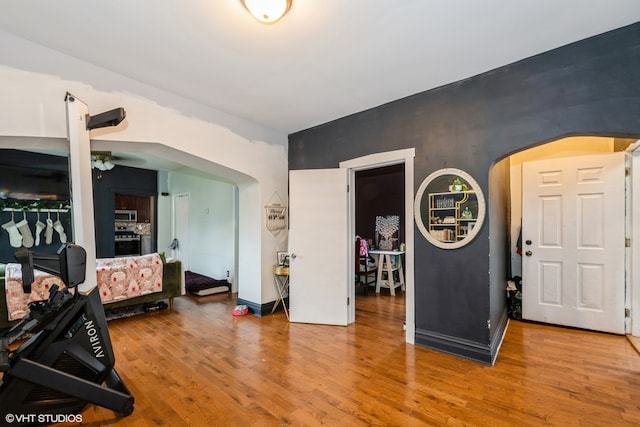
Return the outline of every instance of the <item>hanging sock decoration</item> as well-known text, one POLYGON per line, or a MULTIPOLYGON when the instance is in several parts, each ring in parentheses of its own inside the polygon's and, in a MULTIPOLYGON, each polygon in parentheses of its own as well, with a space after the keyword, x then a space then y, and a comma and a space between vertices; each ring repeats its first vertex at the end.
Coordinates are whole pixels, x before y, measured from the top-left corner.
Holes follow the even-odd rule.
POLYGON ((16 226, 20 233, 22 237, 22 245, 27 248, 33 247, 34 243, 34 239, 23 211, 23 220, 16 224, 16 226))
POLYGON ((13 219, 6 223, 0 226, 7 231, 9 235, 10 245, 15 248, 18 248, 22 246, 22 236, 19 231, 13 219))
POLYGON ((46 222, 45 237, 45 242, 46 244, 50 244, 52 243, 53 231, 53 222, 51 218, 47 218, 46 222))
POLYGON ((45 228, 45 224, 40 220, 40 212, 38 212, 38 219, 35 225, 36 234, 35 241, 35 246, 39 246, 40 244, 40 235, 45 228))
POLYGON ((53 227, 56 232, 58 232, 61 244, 62 243, 66 243, 67 239, 66 233, 64 232, 64 228, 60 221, 56 220, 53 224, 53 227))

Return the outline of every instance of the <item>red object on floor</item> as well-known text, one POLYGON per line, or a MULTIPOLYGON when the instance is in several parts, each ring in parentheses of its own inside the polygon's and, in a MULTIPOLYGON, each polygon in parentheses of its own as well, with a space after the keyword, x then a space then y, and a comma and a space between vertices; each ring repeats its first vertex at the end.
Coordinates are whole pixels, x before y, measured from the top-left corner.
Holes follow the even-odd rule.
POLYGON ((248 314, 248 307, 245 305, 237 305, 233 310, 233 312, 232 312, 234 316, 243 316, 247 314, 248 314))

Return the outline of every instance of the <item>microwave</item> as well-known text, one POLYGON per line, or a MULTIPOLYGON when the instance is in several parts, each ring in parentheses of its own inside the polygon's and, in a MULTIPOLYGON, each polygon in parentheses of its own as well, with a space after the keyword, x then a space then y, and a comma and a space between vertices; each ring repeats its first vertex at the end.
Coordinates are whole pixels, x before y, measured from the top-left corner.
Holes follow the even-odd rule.
POLYGON ((137 222, 137 211, 135 210, 115 210, 115 221, 118 222, 137 222))

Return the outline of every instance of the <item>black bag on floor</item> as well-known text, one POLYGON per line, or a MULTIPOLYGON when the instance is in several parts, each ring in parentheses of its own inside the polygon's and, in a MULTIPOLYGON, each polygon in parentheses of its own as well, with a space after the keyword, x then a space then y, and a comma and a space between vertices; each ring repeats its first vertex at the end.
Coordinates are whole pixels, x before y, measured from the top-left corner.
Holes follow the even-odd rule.
POLYGON ((507 291, 507 308, 509 317, 514 319, 521 320, 522 318, 522 282, 521 277, 515 276, 508 282, 507 291))

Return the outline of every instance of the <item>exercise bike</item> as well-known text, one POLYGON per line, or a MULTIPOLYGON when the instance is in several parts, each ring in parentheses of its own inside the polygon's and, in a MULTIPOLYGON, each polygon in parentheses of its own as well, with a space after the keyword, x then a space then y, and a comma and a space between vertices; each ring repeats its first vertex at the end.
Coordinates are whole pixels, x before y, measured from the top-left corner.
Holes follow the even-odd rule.
POLYGON ((61 421, 60 416, 76 416, 90 403, 110 409, 125 416, 130 415, 133 411, 134 398, 114 368, 115 360, 103 307, 97 286, 85 294, 75 287, 85 281, 86 251, 80 246, 68 243, 61 246, 56 254, 35 253, 23 248, 16 251, 16 258, 21 264, 24 291, 30 293, 34 277, 34 268, 58 276, 67 287, 60 289, 55 285, 51 287, 48 300, 29 303, 30 313, 12 328, 0 332, 0 372, 4 372, 0 384, 0 422, 5 421, 11 425, 38 425, 61 421), (14 351, 9 351, 9 344, 17 338, 31 337, 14 351))

